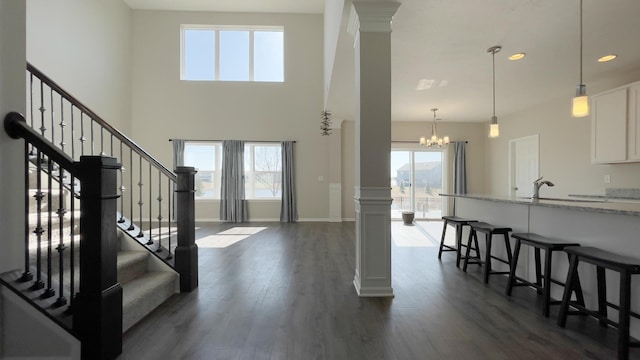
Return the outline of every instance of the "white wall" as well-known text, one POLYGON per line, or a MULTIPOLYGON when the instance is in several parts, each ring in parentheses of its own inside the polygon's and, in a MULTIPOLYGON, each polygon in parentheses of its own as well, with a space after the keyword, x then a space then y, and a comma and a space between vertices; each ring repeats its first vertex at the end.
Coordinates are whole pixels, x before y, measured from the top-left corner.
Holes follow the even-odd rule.
MULTIPOLYGON (((323 104, 323 19, 321 15, 223 13, 155 11, 133 11, 132 122, 132 137, 162 162, 172 167, 172 148, 168 138, 224 140, 228 139, 251 140, 295 140, 295 161, 297 181, 298 211, 301 220, 328 219, 328 139, 320 135, 320 114, 323 104), (247 25, 284 25, 285 57, 285 83, 219 82, 186 82, 180 80, 180 24, 247 25)), ((249 201, 249 216, 251 220, 266 219, 279 219, 280 201, 249 201)), ((196 219, 219 219, 218 201, 198 201, 196 205, 196 219)))
POLYGON ((335 58, 341 27, 342 29, 342 21, 345 2, 344 0, 325 0, 324 21, 324 102, 326 106, 328 99, 328 95, 332 77, 335 58))
MULTIPOLYGON (((24 251, 23 242, 19 239, 24 239, 24 231, 22 226, 15 225, 24 223, 24 193, 12 189, 23 189, 24 165, 22 160, 24 147, 22 141, 11 139, 3 129, 0 133, 0 203, 5 205, 0 208, 0 248, 0 273, 19 268, 24 251)), ((0 117, 2 121, 7 113, 13 111, 24 113, 25 109, 25 84, 24 80, 25 56, 25 6, 22 0, 2 0, 0 4, 0 55, 0 117)))
POLYGON ((4 355, 9 359, 63 359, 67 360, 80 359, 80 341, 65 330, 8 289, 3 287, 0 291, 0 296, 3 300, 1 310, 4 314, 4 318, 7 329, 12 329, 4 335, 4 355))
MULTIPOLYGON (((488 193, 508 194, 509 173, 508 160, 509 153, 508 140, 536 134, 539 134, 539 174, 554 183, 555 187, 543 189, 545 195, 554 196, 564 196, 568 194, 604 194, 606 187, 625 187, 640 188, 640 163, 601 165, 592 165, 590 158, 591 130, 590 118, 571 118, 570 113, 570 105, 573 89, 567 89, 567 96, 512 115, 499 117, 501 134, 499 138, 488 140, 486 157, 487 163, 486 181, 488 193), (611 184, 605 184, 603 179, 605 174, 611 175, 611 184)), ((597 82, 588 83, 588 93, 594 94, 629 83, 640 80, 640 70, 620 76, 607 78, 597 82)))
MULTIPOLYGON (((0 253, 0 273, 20 268, 21 263, 20 256, 24 250, 22 242, 18 240, 24 237, 22 227, 14 225, 23 222, 24 212, 24 202, 20 199, 24 196, 19 192, 10 189, 20 188, 22 173, 23 162, 19 160, 23 147, 22 142, 10 138, 3 129, 0 133, 0 203, 12 205, 0 207, 0 245, 3 249, 0 253)), ((25 89, 23 71, 26 60, 26 6, 22 0, 2 0, 0 4, 0 57, 0 115, 3 120, 7 112, 16 111, 24 113, 25 107, 25 89)), ((6 301, 0 292, 0 359, 6 355, 7 335, 5 329, 9 327, 7 320, 6 301)))
POLYGON ((121 0, 99 1, 71 0, 28 0, 27 5, 27 58, 30 63, 45 73, 71 94, 86 105, 110 124, 125 133, 129 133, 130 127, 131 98, 130 85, 130 49, 131 11, 121 0))

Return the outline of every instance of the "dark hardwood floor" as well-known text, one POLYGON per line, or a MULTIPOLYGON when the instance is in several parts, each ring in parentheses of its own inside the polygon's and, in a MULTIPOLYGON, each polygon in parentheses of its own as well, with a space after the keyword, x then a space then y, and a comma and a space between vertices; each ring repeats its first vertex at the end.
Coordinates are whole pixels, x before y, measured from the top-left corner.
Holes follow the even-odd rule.
MULTIPOLYGON (((510 299, 503 294, 507 277, 493 276, 488 287, 482 283, 480 269, 472 266, 466 274, 455 267, 455 254, 444 253, 442 262, 437 260, 437 246, 393 246, 393 286, 396 298, 358 298, 352 283, 354 274, 354 223, 251 224, 200 224, 195 237, 203 239, 199 252, 200 287, 192 293, 176 295, 125 334, 122 359, 519 359, 612 359, 616 357, 615 346, 616 334, 615 330, 598 328, 596 320, 571 316, 565 329, 556 326, 557 306, 553 307, 550 319, 541 316, 541 303, 533 290, 517 288, 510 299), (243 232, 232 228, 265 226, 264 230, 224 248, 224 244, 241 239, 236 235, 211 236, 229 229, 233 232, 243 232)), ((640 350, 632 350, 631 358, 639 358, 640 350)))

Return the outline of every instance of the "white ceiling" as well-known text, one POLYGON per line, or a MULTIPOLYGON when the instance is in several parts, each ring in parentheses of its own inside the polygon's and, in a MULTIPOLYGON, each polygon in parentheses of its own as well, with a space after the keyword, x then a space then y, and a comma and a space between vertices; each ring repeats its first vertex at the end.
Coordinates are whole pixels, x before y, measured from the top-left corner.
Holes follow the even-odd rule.
MULTIPOLYGON (((438 117, 446 121, 489 121, 491 114, 491 56, 486 50, 493 45, 502 45, 502 51, 496 55, 496 112, 499 117, 561 97, 567 97, 567 112, 579 78, 579 0, 400 0, 401 5, 393 19, 392 46, 392 119, 403 121, 429 120, 432 116, 430 108, 439 107, 438 117), (507 56, 516 52, 526 52, 526 58, 515 62, 507 60, 507 56), (422 78, 434 82, 430 89, 416 90, 422 78)), ((640 70, 640 0, 584 0, 584 81, 590 94, 589 84, 616 74, 640 70), (618 59, 608 63, 596 63, 597 57, 610 53, 618 54, 618 59)), ((133 8, 177 10, 323 13, 324 0, 124 0, 133 8)), ((344 23, 327 106, 337 118, 354 118, 353 40, 347 33, 344 23)))
POLYGON ((123 0, 127 4, 133 9, 163 10, 186 11, 201 11, 234 12, 299 13, 312 13, 319 14, 324 12, 324 0, 123 0))

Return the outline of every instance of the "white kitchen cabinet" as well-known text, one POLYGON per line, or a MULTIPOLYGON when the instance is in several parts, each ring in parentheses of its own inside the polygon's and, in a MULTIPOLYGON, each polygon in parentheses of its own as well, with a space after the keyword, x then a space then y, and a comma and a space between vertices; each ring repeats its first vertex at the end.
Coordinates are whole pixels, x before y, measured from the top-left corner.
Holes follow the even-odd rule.
POLYGON ((636 83, 628 87, 628 135, 627 139, 628 143, 628 160, 633 161, 640 161, 640 83, 636 83))
POLYGON ((605 163, 628 162, 627 153, 628 149, 627 145, 628 103, 627 87, 623 87, 592 96, 591 107, 591 131, 592 135, 591 152, 592 163, 605 163))

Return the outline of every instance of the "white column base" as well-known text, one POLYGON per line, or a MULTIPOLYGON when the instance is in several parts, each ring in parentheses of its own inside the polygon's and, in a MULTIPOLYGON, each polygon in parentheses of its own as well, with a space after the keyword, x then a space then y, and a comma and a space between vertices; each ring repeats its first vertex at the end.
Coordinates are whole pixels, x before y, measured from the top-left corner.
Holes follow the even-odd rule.
POLYGON ((364 297, 394 297, 391 283, 391 249, 390 206, 392 201, 389 188, 355 188, 356 234, 356 264, 355 275, 353 283, 359 296, 364 297))

